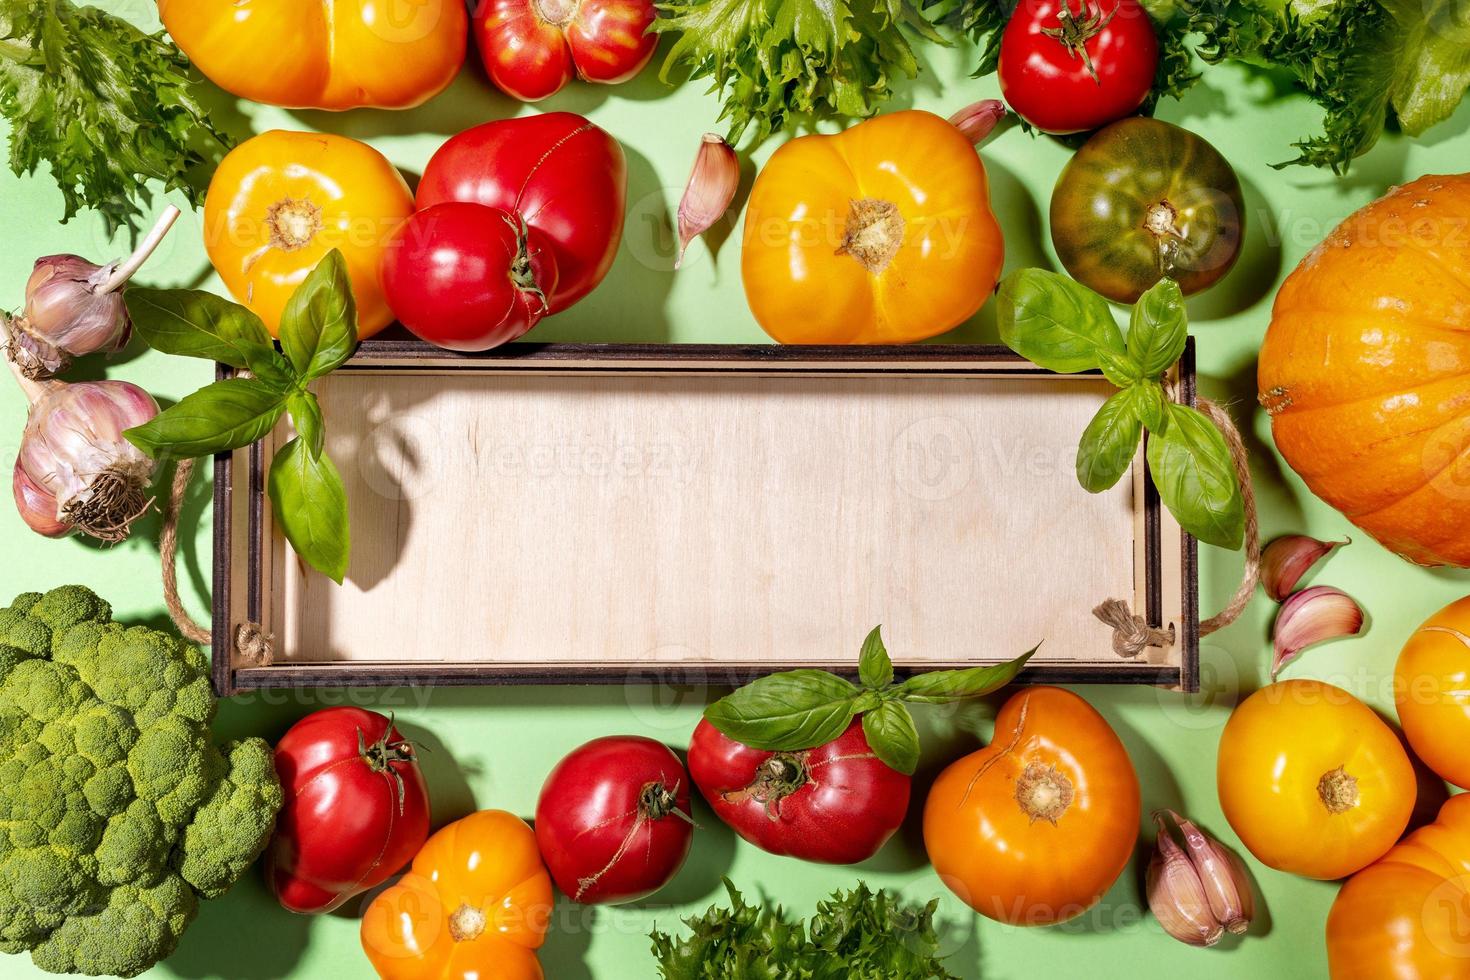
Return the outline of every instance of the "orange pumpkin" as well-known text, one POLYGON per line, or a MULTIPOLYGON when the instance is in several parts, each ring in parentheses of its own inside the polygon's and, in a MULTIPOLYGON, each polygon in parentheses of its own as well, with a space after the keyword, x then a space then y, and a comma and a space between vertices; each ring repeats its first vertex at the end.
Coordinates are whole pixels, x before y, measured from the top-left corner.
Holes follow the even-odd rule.
POLYGON ((1354 876, 1340 891, 1329 914, 1326 931, 1330 980, 1467 980, 1470 976, 1470 794, 1452 797, 1442 808, 1436 822, 1411 834, 1377 862, 1354 876))
POLYGON ((1470 679, 1470 596, 1447 606, 1424 623, 1409 639, 1398 658, 1395 673, 1395 699, 1404 733, 1416 755, 1440 777, 1462 788, 1470 788, 1470 679))
POLYGON ((465 59, 469 16, 461 0, 158 0, 158 11, 165 28, 198 69, 223 90, 252 101, 288 107, 340 110, 362 107, 401 109, 417 106, 449 85, 465 59))
POLYGON ((913 342, 947 331, 974 315, 994 289, 1003 261, 1003 239, 990 207, 986 173, 970 141, 942 117, 912 109, 871 119, 835 135, 810 135, 791 140, 776 151, 755 182, 747 208, 742 249, 742 277, 750 308, 765 332, 784 344, 873 344, 913 342))
POLYGON ((1390 549, 1419 564, 1470 566, 1470 175, 1425 177, 1399 188, 1350 217, 1305 258, 1280 289, 1260 357, 1258 384, 1279 451, 1310 489, 1390 549))

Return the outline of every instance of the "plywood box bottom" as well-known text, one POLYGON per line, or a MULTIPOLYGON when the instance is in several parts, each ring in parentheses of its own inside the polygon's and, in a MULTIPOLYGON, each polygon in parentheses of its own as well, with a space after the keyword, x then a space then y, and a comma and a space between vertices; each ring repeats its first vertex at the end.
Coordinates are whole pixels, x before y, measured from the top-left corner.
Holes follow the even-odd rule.
MULTIPOLYGON (((1028 679, 1194 686, 1197 673, 1196 547, 1161 508, 1138 459, 1133 474, 1110 492, 1091 496, 1076 481, 1072 463, 1080 433, 1112 388, 1100 375, 1055 376, 1001 349, 985 347, 826 348, 516 345, 478 357, 447 354, 407 340, 368 341, 350 365, 319 384, 331 456, 340 464, 350 501, 354 558, 342 587, 303 567, 273 527, 262 494, 264 464, 285 432, 217 463, 216 682, 223 693, 264 686, 356 684, 569 683, 700 679, 719 684, 800 665, 852 670, 864 634, 879 623, 897 663, 907 671, 998 662, 1042 643, 1028 679), (1176 626, 1176 646, 1122 659, 1090 609, 1105 598, 1124 598, 1155 624, 1176 626), (245 666, 232 646, 236 627, 256 622, 276 638, 270 666, 245 666)), ((1177 389, 1192 400, 1194 379, 1187 365, 1177 389)))

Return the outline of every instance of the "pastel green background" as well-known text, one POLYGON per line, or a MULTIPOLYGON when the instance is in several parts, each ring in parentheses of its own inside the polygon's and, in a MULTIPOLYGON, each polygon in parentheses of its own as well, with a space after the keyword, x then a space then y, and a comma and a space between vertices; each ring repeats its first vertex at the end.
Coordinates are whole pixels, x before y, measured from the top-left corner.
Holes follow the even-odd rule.
MULTIPOLYGON (((551 980, 652 978, 647 932, 720 899, 719 877, 803 911, 835 888, 863 880, 924 900, 938 896, 952 970, 967 980, 1030 977, 1325 977, 1323 925, 1336 886, 1294 879, 1251 863, 1263 907, 1247 939, 1202 952, 1176 943, 1140 910, 1141 860, 1128 870, 1096 912, 1064 927, 1027 931, 978 919, 946 894, 924 859, 915 806, 909 826, 877 858, 858 868, 827 868, 771 857, 743 844, 703 810, 693 858, 674 883, 655 900, 622 910, 560 906, 542 959, 551 980)), ((1183 103, 1167 102, 1158 115, 1205 135, 1234 162, 1245 187, 1249 229, 1246 256, 1223 286, 1191 304, 1204 394, 1233 404, 1250 441, 1265 536, 1300 530, 1328 539, 1353 533, 1344 519, 1311 496, 1272 451, 1267 419, 1255 406, 1255 359, 1278 282, 1336 222, 1394 184, 1426 174, 1460 171, 1470 148, 1470 104, 1418 143, 1389 135, 1342 180, 1324 172, 1270 167, 1291 156, 1290 140, 1314 131, 1319 112, 1278 78, 1230 66, 1212 70, 1183 103)), ((544 774, 566 751, 595 735, 645 732, 683 748, 710 691, 546 687, 540 688, 298 692, 243 697, 220 706, 219 734, 273 738, 311 709, 348 702, 390 711, 430 749, 423 756, 439 824, 477 808, 496 807, 530 815, 544 774)), ((583 112, 615 134, 629 151, 630 179, 626 243, 609 279, 588 301, 536 329, 532 340, 641 342, 764 342, 740 293, 738 236, 722 243, 715 262, 706 243, 695 244, 683 271, 673 274, 671 221, 700 132, 715 127, 718 102, 698 83, 671 90, 650 73, 616 90, 576 84, 543 107, 583 112)), ((1083 688, 1123 737, 1141 776, 1145 813, 1163 806, 1181 809, 1238 848, 1217 804, 1214 779, 1218 734, 1234 702, 1263 682, 1273 606, 1260 596, 1238 624, 1202 643, 1204 691, 1194 698, 1143 688, 1083 688)), ((371 977, 351 914, 305 919, 280 911, 254 873, 222 900, 206 904, 175 956, 149 977, 300 978, 371 977)), ((1317 677, 1348 687, 1392 715, 1389 681, 1396 652, 1415 624, 1470 589, 1467 573, 1413 568, 1356 533, 1354 545, 1334 556, 1316 577, 1358 596, 1370 615, 1365 636, 1313 650, 1285 676, 1317 677)), ((110 599, 123 620, 163 622, 155 519, 142 523, 131 542, 109 549, 32 537, 8 505, 0 508, 0 597, 80 581, 110 599)), ((239 136, 272 128, 323 129, 369 140, 406 171, 417 173, 444 138, 472 125, 521 112, 469 68, 448 92, 416 112, 300 113, 247 105, 216 92, 217 117, 239 136)), ((125 251, 125 241, 108 242, 91 213, 60 226, 61 198, 47 174, 19 179, 0 174, 0 213, 9 243, 0 255, 0 306, 17 306, 34 257, 63 251, 106 261, 125 251)), ((1011 127, 983 149, 1012 267, 1055 265, 1044 221, 1050 190, 1070 151, 1011 127)), ((994 79, 970 80, 973 50, 923 45, 920 80, 903 86, 894 104, 947 112, 997 91, 994 79)), ((162 398, 175 399, 211 379, 209 365, 146 353, 137 344, 118 359, 81 370, 140 383, 162 398)), ((994 704, 922 713, 926 752, 921 782, 988 736, 994 704)), ((203 255, 199 217, 188 212, 140 279, 150 284, 219 287, 203 255)), ((208 490, 199 478, 185 515, 198 534, 185 551, 182 574, 191 608, 206 616, 210 554, 208 490)), ((1203 549, 1203 605, 1207 614, 1221 607, 1238 579, 1240 556, 1203 549)), ((0 385, 0 459, 13 459, 25 415, 15 387, 0 385)), ((101 4, 151 28, 157 21, 148 0, 114 0, 101 4)), ((946 340, 994 340, 993 314, 989 308, 946 340)), ((1007 592, 1003 566, 992 583, 976 583, 978 603, 1027 601, 1007 592)), ((39 977, 24 957, 0 957, 0 978, 39 977)))

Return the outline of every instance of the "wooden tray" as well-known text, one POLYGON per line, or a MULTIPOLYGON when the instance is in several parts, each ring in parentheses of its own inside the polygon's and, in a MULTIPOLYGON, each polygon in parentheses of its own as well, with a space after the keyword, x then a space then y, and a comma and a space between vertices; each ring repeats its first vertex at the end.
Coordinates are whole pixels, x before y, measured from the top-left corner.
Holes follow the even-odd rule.
MULTIPOLYGON (((409 339, 375 339, 317 389, 327 418, 328 450, 342 469, 350 500, 354 554, 344 587, 305 569, 274 530, 263 494, 264 464, 288 430, 215 462, 214 680, 221 694, 280 686, 648 682, 740 683, 764 672, 813 665, 851 673, 865 632, 880 622, 900 672, 997 662, 1046 641, 1023 677, 1030 681, 1198 686, 1197 546, 1161 507, 1140 454, 1131 476, 1109 493, 1089 496, 1076 482, 1072 461, 1081 431, 1112 387, 1099 375, 1057 376, 998 347, 924 346, 882 348, 668 345, 513 345, 475 357, 446 353, 409 339), (1177 644, 1130 660, 1116 656, 1092 606, 1111 597, 1127 599, 1155 625, 1175 624, 1177 644), (258 622, 277 639, 273 664, 240 665, 232 637, 243 622, 258 622)), ((1182 399, 1195 401, 1192 345, 1177 378, 1182 399)))

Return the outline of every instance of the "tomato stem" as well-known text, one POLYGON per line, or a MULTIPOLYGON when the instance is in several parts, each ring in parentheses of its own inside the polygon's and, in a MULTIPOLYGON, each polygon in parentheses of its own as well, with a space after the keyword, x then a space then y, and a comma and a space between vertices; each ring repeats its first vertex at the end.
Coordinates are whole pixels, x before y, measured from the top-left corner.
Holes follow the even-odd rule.
POLYGON ((1331 814, 1341 814, 1357 806, 1359 802, 1358 780, 1346 772, 1344 767, 1340 766, 1321 777, 1318 784, 1318 795, 1325 807, 1331 814))
POLYGON ((402 817, 405 811, 406 785, 397 764, 417 762, 414 744, 401 738, 390 742, 394 732, 394 717, 390 714, 389 723, 382 736, 378 741, 369 745, 362 729, 357 729, 359 755, 374 773, 381 773, 391 776, 396 786, 399 813, 402 817))
POLYGON ((1117 5, 1107 14, 1103 13, 1100 5, 1096 7, 1090 6, 1089 0, 1080 0, 1080 19, 1070 11, 1070 0, 1064 0, 1058 14, 1059 28, 1042 28, 1042 33, 1057 40, 1074 56, 1082 59, 1094 83, 1100 85, 1100 80, 1086 46, 1087 42, 1097 36, 1106 28, 1117 13, 1117 5))
POLYGON ((510 277, 514 286, 520 291, 534 294, 540 301, 542 315, 549 311, 549 302, 544 292, 537 281, 532 262, 534 256, 529 247, 529 229, 523 216, 519 216, 514 220, 507 214, 504 219, 515 230, 517 238, 517 252, 510 271, 510 277))

